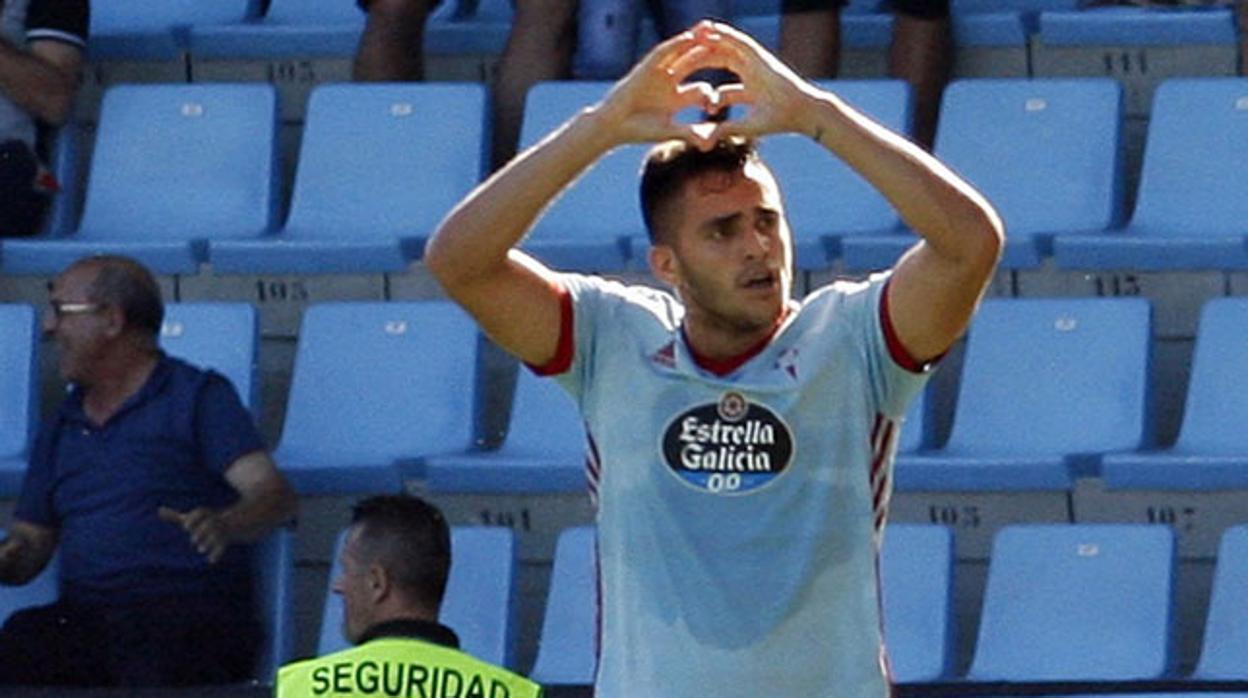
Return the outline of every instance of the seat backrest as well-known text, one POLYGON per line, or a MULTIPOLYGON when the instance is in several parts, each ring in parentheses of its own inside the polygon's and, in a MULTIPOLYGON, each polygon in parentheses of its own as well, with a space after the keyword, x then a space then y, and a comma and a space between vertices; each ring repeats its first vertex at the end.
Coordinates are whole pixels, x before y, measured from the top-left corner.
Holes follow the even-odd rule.
MULTIPOLYGON (((649 148, 644 145, 630 145, 615 149, 599 160, 553 203, 538 222, 530 238, 535 241, 561 240, 604 241, 645 234, 645 228, 638 202, 638 175, 643 159, 649 148)), ((605 95, 613 83, 597 81, 539 82, 527 95, 520 140, 523 147, 531 145, 582 109, 595 103, 605 95)))
POLYGON ((274 88, 266 84, 121 85, 110 89, 104 96, 78 237, 90 239, 185 240, 257 236, 273 226, 278 199, 277 114, 274 88))
POLYGON ((354 2, 340 2, 336 0, 272 0, 264 18, 265 24, 292 25, 314 25, 363 24, 366 16, 354 2))
POLYGON ((1206 620, 1202 650, 1194 675, 1197 678, 1213 680, 1248 680, 1248 607, 1244 604, 1248 595, 1248 525, 1241 524, 1226 529, 1221 538, 1206 620))
MULTIPOLYGON (((514 533, 510 529, 499 527, 457 527, 451 528, 452 562, 440 620, 457 633, 462 650, 480 659, 502 666, 512 666, 514 626, 514 608, 513 599, 516 561, 514 533)), ((341 573, 341 554, 346 538, 345 530, 338 535, 325 602, 317 651, 321 656, 349 646, 342 633, 344 612, 341 597, 332 591, 332 586, 341 573)))
POLYGON ((953 537, 949 529, 943 526, 892 524, 886 528, 881 555, 881 580, 885 639, 893 679, 899 682, 935 681, 947 675, 952 666, 954 633, 953 611, 953 537))
POLYGON ((33 307, 23 304, 0 304, 0 459, 20 456, 26 452, 38 418, 38 337, 36 312, 33 307))
POLYGON ((514 456, 545 456, 574 459, 584 455, 587 447, 584 423, 572 398, 553 380, 536 376, 529 369, 521 367, 518 372, 507 436, 499 451, 514 456))
POLYGON ((599 605, 597 595, 596 529, 591 526, 565 529, 558 538, 537 655, 531 674, 532 679, 545 685, 587 685, 593 683, 597 665, 597 629, 599 605))
POLYGON ((486 94, 483 86, 475 84, 396 83, 392 84, 338 84, 318 86, 311 94, 286 231, 293 236, 317 238, 387 238, 428 236, 446 213, 476 185, 482 173, 486 94))
POLYGON ((120 34, 143 33, 190 26, 240 23, 252 15, 257 8, 257 0, 213 0, 209 3, 198 0, 162 0, 158 2, 147 3, 130 0, 92 0, 90 10, 91 34, 120 34))
POLYGON ((472 439, 478 335, 475 323, 455 305, 446 301, 419 302, 333 303, 311 305, 304 313, 279 451, 294 461, 342 465, 391 463, 397 460, 467 449, 472 439))
MULTIPOLYGON (((773 171, 779 184, 791 229, 796 239, 820 237, 831 234, 873 233, 898 227, 900 220, 895 210, 879 192, 841 160, 830 155, 825 148, 803 134, 779 134, 764 138, 759 145, 760 154, 773 171)), ((897 132, 909 133, 911 121, 910 90, 905 82, 896 80, 874 80, 870 81, 819 81, 820 86, 833 92, 880 123, 897 132)))
POLYGON ((980 79, 957 81, 945 89, 935 153, 987 197, 1001 215, 1011 236, 1104 230, 1121 222, 1122 176, 1120 165, 1122 108, 1122 87, 1113 79, 980 79))
POLYGON ((244 404, 255 414, 258 410, 258 383, 255 379, 257 358, 258 336, 257 313, 252 305, 245 303, 171 303, 166 305, 165 319, 160 332, 160 345, 170 354, 200 367, 213 369, 231 381, 244 404))
POLYGON ((976 650, 968 677, 982 681, 1139 680, 1164 677, 1172 668, 1171 638, 1175 549, 1171 528, 1153 525, 1036 525, 1006 527, 997 534, 993 547, 976 650))
MULTIPOLYGON (((22 609, 51 603, 55 601, 59 594, 58 588, 59 572, 59 554, 54 553, 47 566, 29 583, 19 586, 0 586, 0 626, 14 613, 22 609)), ((0 541, 8 534, 4 530, 0 530, 0 541)))
POLYGON ((287 527, 279 527, 255 544, 253 555, 255 578, 256 606, 264 631, 264 640, 257 659, 255 678, 262 683, 272 683, 278 668, 292 659, 294 646, 294 590, 293 531, 287 527))
POLYGON ((1151 440, 1149 409, 1150 327, 1151 307, 1145 299, 1062 299, 987 299, 982 305, 970 329, 957 406, 946 452, 956 456, 995 455, 1032 456, 1092 454, 1141 448, 1151 440))
POLYGON ((1154 97, 1132 228, 1145 235, 1170 236, 1241 236, 1248 232, 1248 199, 1242 195, 1241 173, 1248 171, 1248 78, 1170 79, 1159 86, 1154 97))
POLYGON ((1184 453, 1242 455, 1248 448, 1248 434, 1245 430, 1228 426, 1248 423, 1248 346, 1248 298, 1218 298, 1207 302, 1202 311, 1195 348, 1182 425, 1176 445, 1177 450, 1184 453))
POLYGON ((951 12, 956 15, 977 13, 1019 11, 1030 13, 1036 13, 1044 11, 1075 9, 1079 6, 1081 0, 952 0, 950 6, 951 12))

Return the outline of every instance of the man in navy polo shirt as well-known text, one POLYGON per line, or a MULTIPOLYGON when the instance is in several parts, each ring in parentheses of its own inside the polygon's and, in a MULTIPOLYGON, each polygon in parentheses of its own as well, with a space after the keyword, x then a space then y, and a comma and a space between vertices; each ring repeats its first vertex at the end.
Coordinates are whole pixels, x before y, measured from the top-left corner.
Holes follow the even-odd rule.
POLYGON ((43 329, 57 344, 60 374, 72 387, 62 405, 40 430, 7 539, 0 543, 0 583, 21 585, 36 576, 60 547, 60 596, 55 603, 18 612, 0 630, 0 683, 110 686, 181 685, 238 681, 250 676, 261 632, 253 611, 248 544, 294 515, 295 496, 268 456, 250 416, 227 379, 166 355, 157 346, 164 311, 157 282, 141 264, 122 257, 91 257, 72 265, 53 282, 43 329))

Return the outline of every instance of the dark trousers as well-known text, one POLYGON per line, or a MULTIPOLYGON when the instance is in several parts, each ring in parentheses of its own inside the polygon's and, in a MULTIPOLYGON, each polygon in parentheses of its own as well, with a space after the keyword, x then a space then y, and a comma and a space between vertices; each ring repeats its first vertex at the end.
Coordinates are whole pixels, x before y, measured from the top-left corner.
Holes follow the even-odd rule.
POLYGON ((65 601, 15 612, 0 630, 0 684, 94 687, 182 686, 242 682, 252 677, 261 632, 250 611, 224 602, 188 602, 163 599, 130 606, 101 608, 77 605, 65 601))
POLYGON ((0 237, 22 237, 34 235, 39 232, 50 203, 50 195, 39 187, 36 181, 38 162, 33 152, 24 142, 11 140, 0 144, 0 237))

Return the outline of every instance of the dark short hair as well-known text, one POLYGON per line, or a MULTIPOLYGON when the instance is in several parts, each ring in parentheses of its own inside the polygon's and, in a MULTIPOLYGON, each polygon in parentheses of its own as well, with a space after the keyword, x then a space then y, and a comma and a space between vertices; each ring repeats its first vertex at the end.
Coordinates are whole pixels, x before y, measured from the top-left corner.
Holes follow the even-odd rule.
POLYGON ((353 509, 352 524, 358 528, 357 540, 361 553, 370 562, 380 563, 394 579, 397 587, 413 600, 435 610, 440 607, 445 592, 451 561, 451 548, 449 527, 442 513, 433 505, 415 496, 401 494, 373 496, 358 502, 353 509))
POLYGON ((760 161, 754 140, 738 137, 718 141, 713 149, 702 151, 686 142, 678 140, 668 141, 657 145, 649 151, 643 163, 640 190, 640 198, 644 221, 652 244, 663 240, 658 219, 661 209, 679 193, 685 182, 708 172, 728 172, 741 171, 750 161, 760 161))
POLYGON ((97 255, 77 261, 73 266, 83 266, 97 269, 97 274, 88 291, 91 302, 115 305, 122 310, 127 328, 135 329, 154 340, 159 334, 164 318, 164 307, 159 286, 153 274, 143 265, 132 258, 116 255, 97 255))

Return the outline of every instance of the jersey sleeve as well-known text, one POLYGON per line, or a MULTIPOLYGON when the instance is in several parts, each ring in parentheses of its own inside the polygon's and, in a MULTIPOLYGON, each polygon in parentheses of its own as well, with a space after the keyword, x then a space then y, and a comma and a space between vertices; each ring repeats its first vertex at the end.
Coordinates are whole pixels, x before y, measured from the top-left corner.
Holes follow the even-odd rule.
POLYGON ((921 363, 914 360, 897 338, 888 315, 888 285, 891 275, 885 273, 872 276, 862 288, 847 297, 846 304, 865 348, 864 358, 873 399, 881 413, 893 418, 902 418, 914 397, 922 390, 930 376, 936 362, 921 363))
POLYGON ((584 395, 590 388, 595 350, 603 339, 604 328, 608 328, 618 303, 622 301, 615 287, 624 288, 618 284, 590 276, 564 273, 558 276, 562 296, 561 331, 555 358, 545 366, 529 366, 538 375, 553 377, 580 405, 584 395))
POLYGON ((195 405, 195 432, 200 461, 215 472, 223 473, 242 456, 266 448, 251 415, 242 404, 232 384, 220 374, 209 371, 198 393, 195 405))

